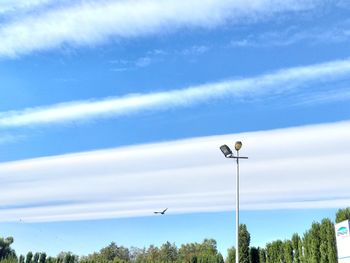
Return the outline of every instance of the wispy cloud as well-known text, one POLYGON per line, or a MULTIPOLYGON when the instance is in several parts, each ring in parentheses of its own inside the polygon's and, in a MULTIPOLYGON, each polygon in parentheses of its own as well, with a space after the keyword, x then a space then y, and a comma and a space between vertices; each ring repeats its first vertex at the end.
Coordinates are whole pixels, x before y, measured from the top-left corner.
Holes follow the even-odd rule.
POLYGON ((186 27, 202 27, 208 28, 217 26, 227 22, 238 23, 268 18, 280 13, 311 9, 323 1, 307 0, 262 0, 240 1, 224 0, 220 1, 212 0, 192 0, 186 1, 168 0, 164 1, 150 0, 134 0, 130 1, 123 0, 119 1, 85 1, 50 9, 30 15, 12 19, 4 23, 0 29, 0 56, 16 56, 29 53, 34 51, 58 48, 63 45, 78 46, 91 46, 108 41, 112 38, 130 38, 167 32, 186 27))
POLYGON ((135 63, 136 66, 139 67, 146 67, 150 65, 152 61, 153 60, 149 57, 142 57, 138 59, 135 63))
POLYGON ((135 70, 137 70, 141 68, 145 68, 153 64, 160 63, 171 57, 174 58, 180 56, 186 57, 190 56, 192 60, 192 56, 202 55, 210 50, 210 47, 205 45, 195 45, 181 49, 166 50, 162 49, 154 49, 149 51, 143 56, 139 57, 135 59, 115 59, 108 62, 113 65, 110 71, 121 72, 135 70))
POLYGON ((23 135, 15 135, 0 133, 0 144, 2 144, 14 142, 19 140, 23 138, 23 135))
POLYGON ((30 10, 44 6, 50 3, 56 2, 58 1, 50 0, 15 0, 17 1, 9 0, 2 0, 0 3, 0 15, 2 15, 13 12, 26 11, 30 11, 30 10))
POLYGON ((120 72, 128 71, 132 70, 136 70, 140 68, 144 68, 150 66, 155 60, 159 60, 154 58, 153 58, 150 56, 143 56, 133 60, 122 59, 112 60, 109 63, 113 65, 111 69, 111 71, 120 72))
POLYGON ((286 94, 295 93, 299 92, 298 97, 306 90, 305 96, 316 95, 323 91, 320 87, 328 85, 334 81, 341 80, 348 77, 350 72, 350 60, 342 60, 325 63, 284 69, 271 73, 249 78, 231 80, 188 87, 183 89, 173 90, 155 93, 141 94, 130 94, 124 97, 108 98, 97 100, 79 101, 52 105, 44 107, 30 108, 18 111, 0 112, 0 128, 25 126, 50 124, 83 120, 91 120, 103 117, 112 117, 136 113, 142 110, 162 110, 177 107, 182 107, 214 99, 220 99, 224 97, 230 96, 239 100, 249 100, 271 96, 282 96, 286 94), (317 84, 317 91, 309 87, 315 86, 310 84, 317 84))
POLYGON ((2 197, 0 201, 0 221, 53 221, 127 217, 150 216, 153 210, 169 206, 169 213, 183 213, 221 211, 234 209, 234 167, 232 161, 223 158, 218 146, 239 139, 243 141, 242 155, 248 155, 249 159, 241 163, 241 201, 242 209, 256 210, 267 209, 287 209, 336 207, 348 205, 350 201, 350 194, 348 190, 350 179, 347 175, 350 168, 349 160, 350 156, 350 122, 327 124, 269 131, 196 138, 185 140, 80 153, 5 163, 0 164, 0 179, 2 183, 2 197))
POLYGON ((338 43, 346 42, 350 40, 350 20, 346 20, 338 23, 320 28, 321 27, 313 28, 306 28, 292 27, 279 31, 270 31, 248 36, 244 38, 238 38, 234 39, 230 42, 230 46, 233 47, 281 47, 288 46, 300 43, 311 45, 323 44, 338 43))
POLYGON ((210 50, 209 46, 203 45, 193 45, 195 46, 181 50, 180 53, 184 55, 196 55, 205 53, 209 51, 210 50))

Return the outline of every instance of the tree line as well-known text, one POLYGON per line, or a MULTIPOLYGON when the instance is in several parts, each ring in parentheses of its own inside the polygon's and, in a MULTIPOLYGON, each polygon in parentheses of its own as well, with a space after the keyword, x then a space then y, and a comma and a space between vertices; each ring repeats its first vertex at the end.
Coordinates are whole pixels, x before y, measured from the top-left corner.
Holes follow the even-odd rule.
MULTIPOLYGON (((217 242, 213 239, 205 239, 200 243, 190 243, 181 245, 179 248, 173 243, 167 242, 159 247, 152 245, 147 248, 128 248, 120 246, 113 242, 99 251, 86 256, 79 257, 71 252, 62 252, 55 257, 47 256, 45 252, 39 253, 35 253, 29 252, 25 255, 17 256, 11 245, 15 240, 11 237, 0 238, 0 263, 235 263, 235 259, 236 249, 233 247, 228 249, 227 256, 225 260, 217 248, 217 242)), ((313 222, 310 228, 301 236, 296 233, 292 235, 291 239, 283 240, 277 240, 267 243, 265 247, 254 247, 250 246, 250 234, 246 225, 242 224, 239 228, 239 251, 239 263, 337 263, 337 255, 334 224, 330 219, 326 218, 319 222, 313 222)), ((346 220, 350 220, 350 208, 339 209, 336 214, 336 223, 346 220)))

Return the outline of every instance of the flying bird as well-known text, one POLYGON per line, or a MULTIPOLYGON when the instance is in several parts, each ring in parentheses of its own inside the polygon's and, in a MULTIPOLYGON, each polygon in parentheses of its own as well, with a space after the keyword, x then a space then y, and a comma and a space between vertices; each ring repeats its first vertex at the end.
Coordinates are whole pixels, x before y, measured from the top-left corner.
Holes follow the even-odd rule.
POLYGON ((168 208, 166 208, 166 209, 162 211, 157 211, 153 213, 155 214, 160 214, 164 215, 168 208))

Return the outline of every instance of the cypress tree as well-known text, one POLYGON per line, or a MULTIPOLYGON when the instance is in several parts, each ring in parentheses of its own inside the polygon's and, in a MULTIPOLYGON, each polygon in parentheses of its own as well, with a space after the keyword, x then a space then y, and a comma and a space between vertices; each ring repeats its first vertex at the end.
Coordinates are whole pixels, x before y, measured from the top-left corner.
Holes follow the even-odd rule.
POLYGON ((259 249, 257 248, 254 247, 250 248, 250 263, 259 263, 259 249))
POLYGON ((266 250, 262 248, 260 248, 259 251, 259 262, 262 263, 266 263, 266 250))
POLYGON ((293 263, 293 251, 292 242, 290 240, 286 240, 285 242, 284 240, 283 247, 283 252, 284 262, 287 263, 293 263))
POLYGON ((249 263, 249 251, 250 239, 250 235, 245 224, 243 224, 239 226, 239 263, 249 263))
POLYGON ((221 253, 218 253, 216 257, 216 263, 224 263, 224 261, 223 257, 221 253))
POLYGON ((28 263, 31 263, 32 262, 33 254, 31 251, 29 251, 26 256, 26 261, 24 262, 28 263))
POLYGON ((293 262, 296 263, 300 263, 299 248, 300 237, 299 236, 297 233, 294 233, 292 237, 291 243, 292 241, 293 258, 293 262))
POLYGON ((233 246, 231 249, 230 247, 227 251, 227 254, 226 263, 235 263, 236 251, 236 250, 233 246))
POLYGON ((39 263, 46 263, 46 253, 41 253, 39 259, 39 263))
POLYGON ((321 224, 321 228, 320 232, 321 236, 321 244, 320 246, 321 258, 320 262, 335 263, 337 262, 337 252, 335 234, 334 225, 331 220, 326 218, 322 220, 321 224))
POLYGON ((320 261, 320 247, 321 243, 320 234, 320 224, 316 222, 314 222, 311 227, 310 232, 310 257, 308 262, 311 263, 319 263, 320 261))
POLYGON ((38 263, 39 258, 39 254, 37 251, 34 255, 33 259, 33 263, 38 263))

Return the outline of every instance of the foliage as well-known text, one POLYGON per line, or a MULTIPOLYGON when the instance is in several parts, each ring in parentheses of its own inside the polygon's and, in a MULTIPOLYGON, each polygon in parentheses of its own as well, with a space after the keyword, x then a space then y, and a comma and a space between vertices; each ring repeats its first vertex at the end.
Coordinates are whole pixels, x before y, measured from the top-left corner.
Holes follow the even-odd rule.
POLYGON ((236 250, 233 246, 231 249, 230 247, 227 251, 227 257, 225 263, 235 263, 236 251, 236 250))
POLYGON ((18 260, 16 256, 12 255, 11 256, 4 258, 0 260, 1 263, 18 263, 18 260))
POLYGON ((284 262, 287 263, 293 263, 293 252, 292 241, 288 240, 286 240, 285 242, 284 240, 283 247, 283 252, 284 262))
POLYGON ((259 263, 259 250, 260 250, 259 248, 251 247, 250 250, 249 255, 250 259, 250 263, 259 263))
POLYGON ((336 243, 335 236, 335 232, 334 225, 331 221, 330 219, 326 218, 321 221, 320 232, 320 238, 321 242, 320 247, 320 263, 336 263, 337 261, 337 253, 336 248, 334 244, 336 243))
POLYGON ((266 259, 266 263, 272 263, 279 262, 283 262, 283 243, 281 240, 277 240, 267 244, 266 247, 266 255, 267 253, 266 259))
POLYGON ((301 244, 301 240, 298 234, 296 233, 294 234, 293 235, 291 240, 292 244, 292 248, 294 252, 293 257, 293 262, 296 263, 300 263, 300 252, 301 252, 299 247, 301 244))
POLYGON ((266 250, 262 248, 260 248, 259 251, 259 263, 266 263, 266 250))
POLYGON ((26 256, 26 258, 25 262, 27 263, 31 263, 32 262, 33 254, 31 251, 29 251, 26 256))
POLYGON ((10 246, 13 242, 14 241, 13 237, 9 237, 5 238, 0 238, 0 260, 2 260, 6 258, 16 258, 16 256, 15 252, 10 246))
POLYGON ((336 214, 336 223, 339 223, 345 220, 350 220, 350 207, 343 209, 339 209, 336 214))
MULTIPOLYGON (((14 240, 11 236, 7 238, 0 238, 0 263, 225 263, 235 263, 236 249, 233 247, 227 250, 227 256, 225 262, 222 255, 218 252, 217 243, 214 239, 205 239, 200 243, 194 243, 182 244, 179 249, 174 243, 166 242, 159 247, 151 245, 147 248, 137 248, 133 247, 130 249, 120 246, 113 242, 99 251, 89 255, 80 258, 71 252, 61 252, 55 257, 47 256, 45 252, 37 253, 28 252, 26 256, 21 255, 17 259, 15 251, 10 247, 14 240)), ((240 263, 337 263, 337 255, 334 224, 330 219, 326 218, 319 222, 313 222, 310 229, 307 230, 301 238, 296 232, 289 240, 282 241, 278 240, 267 243, 265 248, 260 248, 250 247, 250 234, 247 229, 247 225, 240 225, 239 230, 239 237, 240 263)), ((336 218, 337 222, 350 218, 350 208, 337 210, 336 218)))
POLYGON ((241 224, 240 226, 239 224, 239 263, 249 263, 249 251, 250 239, 250 235, 245 224, 241 224))

